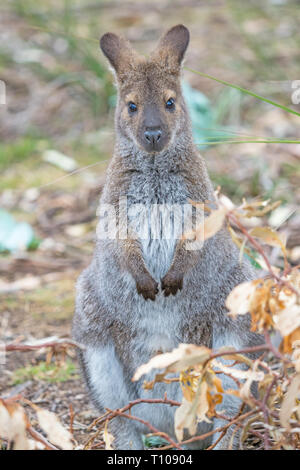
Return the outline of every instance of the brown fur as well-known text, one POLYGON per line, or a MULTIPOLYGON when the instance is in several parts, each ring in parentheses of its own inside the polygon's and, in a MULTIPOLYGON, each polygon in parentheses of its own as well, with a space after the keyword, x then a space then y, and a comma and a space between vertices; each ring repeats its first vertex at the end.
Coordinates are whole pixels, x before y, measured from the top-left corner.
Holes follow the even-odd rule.
POLYGON ((111 33, 104 34, 100 42, 101 48, 113 67, 116 77, 119 94, 119 99, 116 116, 119 132, 126 130, 143 150, 145 142, 144 133, 146 128, 153 128, 161 126, 163 132, 161 142, 165 147, 171 139, 171 130, 178 121, 180 115, 185 107, 182 97, 179 78, 181 62, 189 41, 189 34, 185 27, 180 25, 171 29, 161 40, 157 48, 149 58, 141 57, 134 51, 126 40, 111 33), (138 113, 132 114, 128 113, 128 105, 131 101, 137 105, 138 113), (175 100, 175 109, 170 110, 166 109, 166 103, 171 97, 175 100))

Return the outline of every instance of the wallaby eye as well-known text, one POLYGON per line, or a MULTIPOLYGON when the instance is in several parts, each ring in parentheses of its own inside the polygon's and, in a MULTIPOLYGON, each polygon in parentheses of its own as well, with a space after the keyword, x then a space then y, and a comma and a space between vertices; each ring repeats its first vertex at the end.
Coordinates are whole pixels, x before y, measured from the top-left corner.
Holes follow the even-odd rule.
POLYGON ((172 98, 170 98, 166 103, 166 107, 167 109, 171 109, 175 107, 175 100, 172 98))
POLYGON ((132 113, 136 112, 137 111, 137 107, 133 102, 129 102, 128 107, 129 111, 132 113))

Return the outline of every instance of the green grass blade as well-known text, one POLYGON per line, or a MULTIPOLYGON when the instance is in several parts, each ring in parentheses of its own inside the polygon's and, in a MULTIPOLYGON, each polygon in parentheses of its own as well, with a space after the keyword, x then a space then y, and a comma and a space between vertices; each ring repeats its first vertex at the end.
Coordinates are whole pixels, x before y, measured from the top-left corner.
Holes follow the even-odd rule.
POLYGON ((280 143, 289 144, 300 144, 300 140, 295 140, 277 139, 270 139, 250 140, 245 140, 239 139, 241 140, 228 140, 216 141, 208 142, 196 143, 196 145, 210 145, 227 144, 231 144, 252 143, 259 143, 276 144, 280 143))
POLYGON ((263 97, 251 91, 226 81, 210 75, 203 72, 200 72, 190 68, 186 67, 185 66, 185 70, 186 70, 217 82, 230 87, 238 90, 245 94, 247 94, 255 98, 272 105, 281 109, 289 113, 296 115, 300 117, 300 113, 297 112, 292 109, 273 101, 263 97))

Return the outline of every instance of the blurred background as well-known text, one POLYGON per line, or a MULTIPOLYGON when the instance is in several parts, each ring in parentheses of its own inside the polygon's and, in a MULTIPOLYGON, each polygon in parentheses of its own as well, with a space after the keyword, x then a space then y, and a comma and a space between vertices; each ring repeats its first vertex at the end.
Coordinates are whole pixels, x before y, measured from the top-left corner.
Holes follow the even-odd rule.
MULTIPOLYGON (((6 104, 0 104, 0 341, 29 340, 51 336, 68 336, 74 307, 74 285, 79 273, 91 260, 96 222, 96 211, 107 165, 113 150, 113 116, 116 97, 111 75, 99 48, 99 37, 108 30, 125 35, 141 53, 149 53, 163 31, 177 23, 184 23, 191 31, 191 42, 185 63, 186 67, 237 85, 300 113, 300 35, 300 2, 296 0, 205 0, 130 0, 46 0, 39 2, 32 0, 6 0, 0 8, 0 78, 6 89, 6 104)), ((236 203, 259 197, 284 202, 267 220, 273 227, 278 227, 288 235, 288 253, 293 264, 300 264, 300 215, 298 209, 300 197, 300 144, 283 142, 300 140, 300 117, 242 92, 188 70, 183 70, 184 91, 192 116, 195 140, 206 160, 213 183, 236 203), (260 142, 274 139, 276 143, 260 142)), ((75 424, 78 440, 92 414, 77 374, 75 358, 69 358, 62 372, 35 354, 25 356, 16 354, 9 358, 0 379, 0 392, 11 393, 20 390, 36 402, 48 402, 64 421, 68 418, 70 396, 77 415, 75 424)), ((273 261, 282 265, 275 248, 273 261)))

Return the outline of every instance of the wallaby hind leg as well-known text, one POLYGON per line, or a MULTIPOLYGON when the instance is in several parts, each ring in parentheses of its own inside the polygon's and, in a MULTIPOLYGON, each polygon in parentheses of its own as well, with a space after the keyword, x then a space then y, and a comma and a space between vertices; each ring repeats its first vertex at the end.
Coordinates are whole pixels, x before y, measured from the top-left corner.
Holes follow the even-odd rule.
MULTIPOLYGON (((116 355, 112 345, 107 345, 103 347, 89 348, 82 354, 81 361, 83 370, 89 390, 92 401, 100 411, 99 415, 105 412, 107 408, 114 410, 125 406, 132 400, 136 398, 132 384, 128 383, 124 375, 122 366, 116 355)), ((115 417, 109 424, 109 432, 114 436, 113 447, 120 450, 143 450, 142 433, 143 431, 142 426, 129 419, 120 417, 115 417)))
MULTIPOLYGON (((190 450, 203 450, 210 446, 212 442, 212 438, 211 436, 204 439, 198 439, 192 442, 185 445, 185 449, 186 448, 190 450)), ((198 425, 196 436, 200 436, 210 432, 213 428, 213 423, 209 423, 203 422, 198 425)), ((184 436, 184 439, 189 439, 194 437, 195 436, 191 436, 187 435, 189 436, 184 436)))
POLYGON ((120 418, 114 418, 109 425, 109 431, 114 437, 112 445, 114 449, 123 450, 143 450, 144 448, 142 438, 142 434, 133 423, 130 419, 124 418, 118 417, 120 418))
MULTIPOLYGON (((241 322, 239 332, 228 329, 219 329, 215 326, 213 344, 213 349, 215 350, 225 346, 233 347, 237 350, 247 347, 257 345, 262 342, 261 336, 255 333, 250 332, 246 323, 241 322)), ((238 449, 240 444, 240 437, 241 429, 233 425, 228 428, 225 434, 216 445, 214 448, 217 450, 237 449, 238 449)), ((242 404, 241 399, 233 395, 224 393, 222 403, 216 406, 216 410, 228 417, 232 419, 237 415, 242 404)), ((221 373, 219 376, 222 382, 222 386, 224 391, 231 389, 237 389, 237 385, 233 379, 227 375, 221 373)), ((213 425, 213 429, 221 428, 228 423, 228 420, 219 419, 215 419, 213 425)), ((218 361, 231 366, 233 361, 229 360, 225 358, 218 358, 218 361)), ((212 442, 215 443, 219 438, 221 433, 215 433, 212 438, 212 442)), ((246 365, 238 364, 233 367, 240 369, 244 369, 246 365)))

